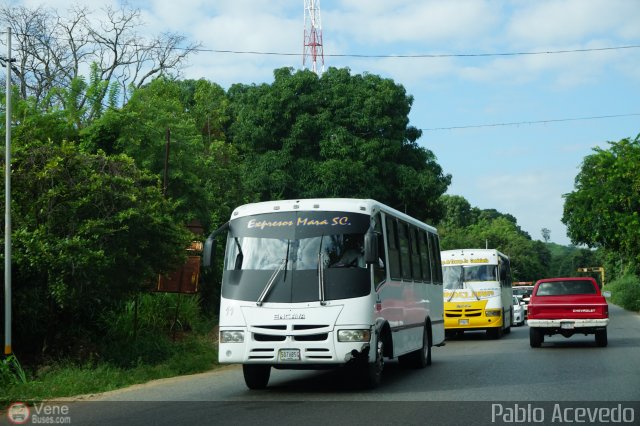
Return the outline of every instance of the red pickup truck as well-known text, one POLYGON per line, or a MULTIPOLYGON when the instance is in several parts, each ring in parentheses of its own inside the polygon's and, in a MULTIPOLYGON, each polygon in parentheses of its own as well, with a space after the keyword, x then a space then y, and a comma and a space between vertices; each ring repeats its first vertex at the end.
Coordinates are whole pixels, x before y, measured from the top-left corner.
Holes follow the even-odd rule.
POLYGON ((544 340, 544 335, 560 334, 567 338, 575 334, 594 334, 596 345, 602 347, 607 346, 608 304, 597 283, 593 278, 585 277, 573 277, 569 278, 559 278, 543 279, 536 282, 528 306, 528 325, 530 329, 530 347, 540 347, 544 340))

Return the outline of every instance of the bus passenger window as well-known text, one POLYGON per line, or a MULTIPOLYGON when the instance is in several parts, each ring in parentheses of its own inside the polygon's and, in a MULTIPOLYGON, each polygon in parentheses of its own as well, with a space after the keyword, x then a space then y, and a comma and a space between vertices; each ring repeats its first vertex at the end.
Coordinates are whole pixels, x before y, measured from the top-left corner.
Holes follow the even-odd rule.
POLYGON ((401 279, 400 252, 397 240, 397 222, 392 218, 388 217, 386 221, 387 229, 387 236, 389 247, 388 251, 389 257, 389 265, 390 275, 392 279, 401 279))

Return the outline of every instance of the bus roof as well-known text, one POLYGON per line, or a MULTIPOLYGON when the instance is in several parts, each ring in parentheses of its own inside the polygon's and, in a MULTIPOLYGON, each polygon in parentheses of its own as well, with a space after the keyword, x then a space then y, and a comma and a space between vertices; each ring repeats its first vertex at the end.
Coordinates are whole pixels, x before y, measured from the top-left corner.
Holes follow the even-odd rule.
POLYGON ((436 228, 418 220, 408 215, 375 200, 371 199, 333 198, 316 198, 314 199, 280 200, 252 203, 239 206, 232 213, 231 219, 247 216, 277 212, 298 211, 334 211, 349 212, 373 215, 379 211, 384 212, 437 234, 436 228))
POLYGON ((442 265, 474 263, 484 263, 497 264, 499 257, 508 261, 508 256, 507 256, 495 249, 456 249, 452 250, 446 250, 441 252, 442 265))

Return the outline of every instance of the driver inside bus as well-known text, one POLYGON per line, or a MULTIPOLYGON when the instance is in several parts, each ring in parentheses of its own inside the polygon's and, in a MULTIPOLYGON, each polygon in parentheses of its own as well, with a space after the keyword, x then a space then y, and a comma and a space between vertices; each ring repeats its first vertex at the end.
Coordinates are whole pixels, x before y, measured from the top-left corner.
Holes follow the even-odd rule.
POLYGON ((361 243, 354 237, 348 235, 344 235, 343 242, 343 251, 338 261, 334 263, 331 267, 358 267, 365 268, 364 255, 364 251, 361 243))

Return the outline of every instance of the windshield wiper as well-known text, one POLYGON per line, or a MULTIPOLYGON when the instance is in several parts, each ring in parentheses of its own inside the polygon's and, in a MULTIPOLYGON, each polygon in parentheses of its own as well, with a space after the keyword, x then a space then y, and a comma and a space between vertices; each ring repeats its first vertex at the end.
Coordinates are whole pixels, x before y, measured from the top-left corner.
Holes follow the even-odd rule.
POLYGON ((318 259, 318 266, 319 288, 319 297, 321 305, 326 305, 325 296, 324 270, 324 254, 319 252, 318 259))
POLYGON ((324 254, 322 250, 322 244, 324 236, 321 236, 319 251, 318 256, 318 265, 319 295, 320 305, 326 305, 325 296, 324 270, 324 254))
POLYGON ((281 262, 279 267, 274 272, 270 278, 258 299, 256 303, 257 306, 262 306, 264 300, 268 294, 272 287, 279 272, 282 271, 287 263, 287 259, 285 258, 281 262))

